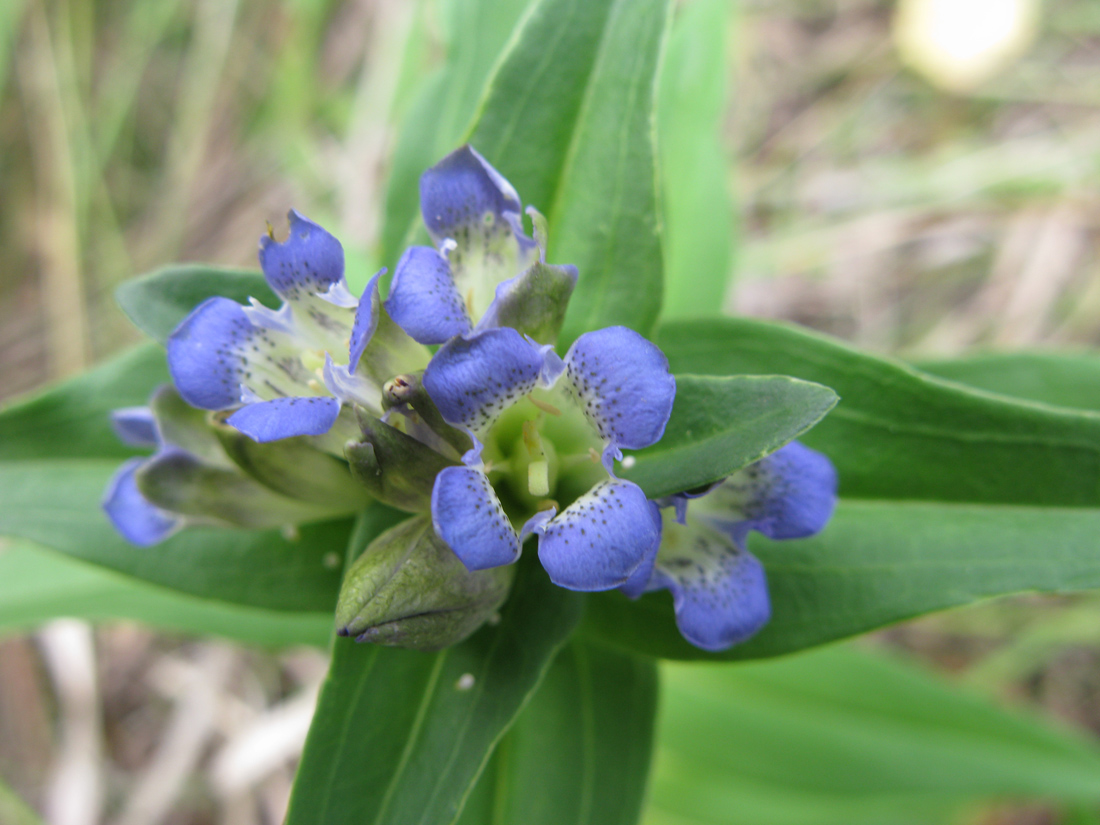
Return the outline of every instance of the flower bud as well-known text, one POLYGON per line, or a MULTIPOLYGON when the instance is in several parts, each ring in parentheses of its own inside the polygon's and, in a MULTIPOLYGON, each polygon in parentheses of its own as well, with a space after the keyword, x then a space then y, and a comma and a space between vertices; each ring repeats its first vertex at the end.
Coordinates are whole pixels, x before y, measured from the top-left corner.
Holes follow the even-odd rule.
POLYGON ((339 597, 336 613, 337 634, 380 644, 422 650, 436 650, 461 642, 493 616, 506 599, 514 576, 514 567, 509 566, 471 572, 436 535, 428 515, 410 518, 378 536, 348 570, 339 597))
POLYGON ((369 494, 352 476, 346 464, 333 456, 316 448, 307 437, 296 437, 261 443, 228 425, 215 424, 215 432, 226 453, 241 470, 265 486, 294 499, 321 505, 342 507, 349 511, 359 510, 369 502, 369 494))

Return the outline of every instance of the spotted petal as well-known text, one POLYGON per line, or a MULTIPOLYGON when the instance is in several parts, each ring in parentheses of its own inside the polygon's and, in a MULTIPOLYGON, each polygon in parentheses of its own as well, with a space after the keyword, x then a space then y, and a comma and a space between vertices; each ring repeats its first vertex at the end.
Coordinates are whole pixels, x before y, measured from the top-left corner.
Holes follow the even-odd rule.
POLYGON ((260 237, 259 260, 267 282, 276 293, 287 302, 327 292, 332 286, 344 280, 344 256, 342 247, 337 239, 317 224, 292 209, 288 214, 289 234, 285 241, 279 242, 268 235, 260 237))
POLYGON ((688 526, 672 524, 666 526, 651 586, 666 587, 672 591, 677 625, 686 639, 701 649, 714 651, 723 650, 754 635, 770 619, 770 603, 764 570, 759 561, 729 536, 697 522, 689 522, 688 526))
POLYGON ((483 332, 468 339, 460 337, 453 339, 442 347, 431 360, 423 376, 423 385, 447 422, 453 426, 464 428, 476 434, 481 433, 494 422, 500 413, 535 388, 545 361, 544 354, 513 329, 502 328, 483 332))
POLYGON ((612 479, 600 483, 540 528, 539 557, 551 580, 560 586, 579 591, 605 590, 621 586, 652 556, 661 539, 661 518, 657 508, 636 484, 612 479))
POLYGON ((470 332, 471 324, 463 299, 456 286, 447 259, 432 247, 414 246, 407 250, 398 263, 385 307, 392 319, 414 339, 424 344, 442 344, 453 336, 470 332))
POLYGON ((349 292, 344 279, 344 253, 339 241, 324 229, 292 209, 289 214, 289 233, 286 241, 278 242, 268 235, 260 237, 259 260, 266 279, 273 290, 292 307, 294 328, 319 348, 332 352, 341 352, 346 343, 353 318, 351 310, 357 302, 349 292))
POLYGON ((670 414, 675 395, 675 381, 669 370, 667 358, 657 347, 637 333, 625 327, 609 327, 581 335, 574 343, 564 359, 566 369, 563 381, 566 389, 607 444, 603 460, 610 470, 610 456, 618 457, 619 448, 639 449, 650 445, 661 439, 670 414))
POLYGON ((431 506, 433 524, 437 534, 452 550, 469 570, 475 571, 512 563, 518 557, 520 549, 519 537, 509 521, 485 473, 471 467, 451 466, 440 471, 436 477, 432 493, 431 506))
POLYGON ((473 290, 474 317, 480 317, 492 299, 496 285, 524 270, 537 256, 536 242, 522 232, 521 221, 522 208, 518 195, 509 183, 468 144, 453 152, 422 175, 420 183, 421 211, 430 236, 441 249, 445 248, 460 296, 473 290))
POLYGON ((114 409, 111 413, 111 421, 112 427, 119 439, 127 445, 137 447, 155 447, 159 443, 159 438, 153 412, 147 405, 143 407, 130 407, 114 409))
POLYGON ((140 458, 128 460, 119 468, 108 487, 101 505, 115 528, 127 541, 140 546, 151 546, 165 539, 182 527, 184 522, 183 518, 155 506, 145 499, 137 487, 135 473, 147 460, 140 458))
POLYGON ((690 505, 699 515, 728 530, 741 523, 774 539, 791 539, 807 537, 822 530, 830 518, 836 502, 837 484, 836 471, 827 457, 797 442, 792 442, 780 450, 732 475, 710 493, 690 505))

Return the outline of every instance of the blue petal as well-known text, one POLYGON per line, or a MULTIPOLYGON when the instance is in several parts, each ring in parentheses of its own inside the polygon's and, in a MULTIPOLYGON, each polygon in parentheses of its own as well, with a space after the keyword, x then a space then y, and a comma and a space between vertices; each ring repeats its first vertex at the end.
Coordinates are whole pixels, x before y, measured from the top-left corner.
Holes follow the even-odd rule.
POLYGON ((102 502, 102 507, 115 528, 127 541, 140 546, 150 546, 163 540, 183 526, 183 519, 156 507, 147 501, 138 490, 135 478, 135 471, 145 463, 145 459, 135 458, 124 463, 112 478, 102 502))
POLYGON ((420 180, 420 200, 423 219, 433 240, 438 243, 447 238, 456 239, 465 227, 481 222, 486 212, 496 217, 510 215, 518 217, 522 211, 520 199, 514 188, 471 146, 466 145, 456 150, 423 173, 420 180))
POLYGON ((423 344, 440 344, 455 336, 470 332, 471 324, 463 299, 456 286, 447 259, 431 247, 415 246, 407 250, 397 265, 385 307, 391 318, 413 338, 423 344))
POLYGON ((199 305, 167 339, 167 362, 172 379, 183 398, 192 406, 215 410, 228 408, 240 402, 245 359, 242 354, 255 336, 256 330, 247 317, 242 306, 227 298, 213 297, 199 305))
POLYGON ((325 434, 331 429, 339 414, 340 402, 333 397, 289 397, 249 404, 234 413, 227 419, 227 423, 260 443, 296 436, 315 436, 325 434))
POLYGON ((380 301, 378 285, 381 276, 387 271, 384 267, 370 279, 358 303, 349 343, 349 356, 348 371, 354 373, 362 355, 378 327, 380 308, 380 301))
POLYGON ((662 546, 654 579, 672 591, 677 624, 683 636, 697 647, 712 651, 723 650, 754 635, 770 618, 770 603, 764 569, 756 558, 721 534, 711 531, 694 531, 692 542, 684 544, 682 553, 670 553, 662 546))
POLYGON ((520 540, 510 523, 485 473, 469 467, 453 466, 437 473, 433 488, 431 504, 433 524, 437 534, 452 550, 469 570, 474 571, 509 564, 517 559, 520 551, 520 540))
POLYGON ((324 229, 292 209, 288 215, 290 227, 288 238, 281 243, 266 235, 260 238, 259 260, 266 279, 274 291, 286 300, 291 301, 327 292, 332 286, 343 281, 344 271, 344 254, 339 241, 324 229))
POLYGON ((792 442, 780 450, 729 477, 718 487, 698 502, 700 515, 728 527, 739 521, 773 539, 796 539, 815 534, 824 528, 832 514, 836 502, 837 478, 835 469, 827 457, 797 442, 792 442))
POLYGON ((554 584, 574 590, 587 591, 605 590, 621 586, 652 556, 660 542, 662 526, 659 511, 638 486, 627 481, 609 480, 598 484, 544 526, 539 539, 539 558, 554 584))
POLYGON ((481 432, 494 421, 500 413, 535 388, 545 360, 538 347, 529 342, 513 329, 501 328, 483 332, 468 338, 456 337, 439 349, 427 368, 421 381, 446 421, 453 426, 463 427, 475 433, 481 432))
POLYGON ((159 442, 158 432, 152 411, 148 406, 142 407, 131 407, 115 409, 111 413, 111 424, 118 438, 125 444, 136 447, 156 447, 159 442))
POLYGON ((471 147, 464 145, 423 174, 420 183, 421 209, 426 226, 434 242, 446 253, 458 292, 463 298, 472 291, 475 317, 481 315, 491 302, 497 284, 520 273, 538 256, 535 242, 523 233, 521 223, 521 206, 518 195, 508 182, 471 147))
POLYGON ((564 359, 566 388, 612 451, 622 448, 639 449, 655 443, 663 435, 675 397, 675 381, 669 370, 667 359, 657 347, 637 333, 624 327, 610 327, 581 335, 574 343, 564 359))
POLYGON ((655 581, 654 575, 660 542, 658 542, 646 556, 641 564, 630 577, 619 589, 631 599, 636 599, 646 592, 659 586, 655 581))

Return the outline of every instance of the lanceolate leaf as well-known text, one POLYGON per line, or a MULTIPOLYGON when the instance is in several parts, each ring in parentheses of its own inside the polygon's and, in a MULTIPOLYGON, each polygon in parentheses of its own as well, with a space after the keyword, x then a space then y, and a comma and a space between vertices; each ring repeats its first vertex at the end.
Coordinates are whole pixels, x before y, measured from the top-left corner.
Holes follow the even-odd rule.
POLYGON ((442 7, 446 53, 443 66, 424 81, 401 129, 401 138, 397 141, 385 201, 386 216, 382 234, 382 258, 392 268, 408 240, 410 228, 420 225, 418 181, 423 171, 458 146, 473 117, 487 79, 500 53, 530 0, 449 0, 442 7))
POLYGON ((577 264, 581 274, 561 338, 564 345, 585 330, 621 323, 647 333, 659 311, 662 280, 661 248, 657 232, 656 166, 653 136, 657 69, 669 14, 666 0, 538 0, 492 78, 470 141, 512 182, 524 200, 548 215, 550 222, 550 261, 577 264))
POLYGON ((484 627, 464 643, 434 654, 357 644, 350 639, 339 639, 298 772, 287 821, 291 825, 300 823, 426 825, 453 822, 495 745, 541 679, 556 652, 578 621, 581 604, 579 595, 551 585, 531 555, 521 569, 499 624, 484 627))
POLYGON ((954 359, 917 361, 916 366, 923 371, 979 389, 1037 402, 1092 411, 1100 411, 1100 353, 1007 352, 977 354, 954 359))
POLYGON ((340 578, 340 569, 352 522, 348 519, 301 526, 298 537, 286 538, 278 530, 258 531, 191 527, 155 547, 136 547, 126 542, 114 530, 98 506, 109 481, 119 464, 117 459, 69 460, 0 462, 0 535, 16 535, 68 554, 161 585, 208 598, 268 609, 311 612, 333 610, 340 578))
MULTIPOLYGON (((749 544, 765 565, 772 602, 772 620, 755 638, 721 655, 725 658, 767 657, 825 643, 918 615, 997 595, 1030 590, 1061 591, 1100 587, 1100 566, 1096 562, 1100 529, 1100 416, 999 397, 929 376, 896 362, 860 353, 832 340, 783 325, 749 320, 715 320, 665 326, 657 338, 674 368, 712 374, 781 372, 828 384, 842 396, 835 410, 800 439, 827 454, 838 468, 842 501, 823 534, 808 540, 771 543, 755 534, 749 544)), ((672 604, 667 593, 650 594, 635 603, 616 593, 596 595, 591 601, 585 629, 597 638, 656 655, 689 658, 704 655, 684 642, 672 628, 672 604)))
POLYGON ((573 641, 559 653, 545 679, 499 745, 467 803, 457 825, 632 825, 637 822, 648 773, 657 700, 657 676, 654 662, 573 641))
POLYGON ((185 595, 176 591, 151 585, 24 543, 17 543, 0 550, 0 633, 27 630, 57 617, 72 617, 98 621, 131 620, 164 630, 195 634, 213 634, 245 643, 278 646, 305 644, 325 646, 333 634, 332 612, 307 613, 263 610, 185 595))
POLYGON ((908 499, 1060 506, 1100 506, 1100 415, 1060 410, 999 398, 921 373, 900 363, 859 352, 835 340, 785 325, 744 319, 727 319, 670 324, 661 329, 657 339, 675 371, 717 375, 742 374, 785 374, 831 386, 843 399, 827 418, 804 437, 805 443, 826 453, 837 466, 843 498, 908 499))
POLYGON ((194 308, 209 297, 224 296, 243 304, 251 297, 272 308, 279 307, 279 300, 258 271, 211 267, 198 264, 182 264, 163 268, 148 275, 123 282, 116 291, 116 298, 124 311, 133 323, 146 334, 164 344, 169 335, 194 308))
POLYGON ((635 463, 622 469, 620 476, 639 484, 652 499, 701 486, 720 479, 774 451, 815 424, 836 404, 837 395, 827 387, 781 376, 708 377, 679 375, 675 404, 663 437, 655 446, 633 454, 635 463))
MULTIPOLYGON (((1100 510, 996 505, 843 500, 823 534, 807 540, 774 542, 754 534, 749 547, 765 565, 772 601, 773 618, 756 637, 719 655, 726 660, 773 656, 851 636, 924 613, 963 605, 993 596, 1029 591, 1060 592, 1100 587, 1100 510)), ((592 637, 636 651, 672 658, 712 658, 684 641, 674 629, 671 599, 662 591, 633 602, 618 593, 599 594, 590 599, 584 628, 592 637)))
POLYGON ((110 457, 121 459, 135 454, 133 449, 121 443, 111 428, 109 414, 114 408, 144 405, 155 387, 169 380, 163 349, 150 344, 129 351, 88 372, 6 406, 0 413, 0 462, 36 459, 110 457))
POLYGON ((679 6, 661 73, 657 122, 664 224, 665 300, 663 319, 720 315, 731 269, 735 226, 730 186, 731 164, 724 151, 721 138, 723 120, 726 114, 727 78, 726 42, 730 15, 736 5, 725 0, 697 0, 679 6))
POLYGON ((1100 753, 1093 744, 1028 717, 1001 710, 982 698, 962 692, 905 663, 851 648, 833 648, 780 661, 727 668, 676 666, 662 668, 663 693, 655 771, 650 802, 652 813, 695 825, 783 825, 790 823, 889 825, 951 821, 931 814, 984 798, 1009 795, 1074 800, 1100 799, 1100 753))

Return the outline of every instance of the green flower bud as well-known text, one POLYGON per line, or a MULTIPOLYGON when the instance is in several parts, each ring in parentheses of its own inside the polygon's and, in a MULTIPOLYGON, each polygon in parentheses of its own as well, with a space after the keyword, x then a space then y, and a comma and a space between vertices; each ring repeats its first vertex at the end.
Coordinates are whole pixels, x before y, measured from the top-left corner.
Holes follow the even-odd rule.
POLYGON ((336 611, 337 634, 380 644, 422 650, 436 650, 461 642, 493 616, 506 599, 514 576, 513 565, 471 572, 436 535, 428 514, 409 519, 378 536, 352 565, 345 576, 336 611))
POLYGON ((241 470, 267 487, 294 499, 311 503, 339 507, 350 512, 362 509, 370 500, 368 493, 352 476, 347 464, 335 457, 316 448, 307 437, 288 438, 260 444, 237 429, 223 424, 216 424, 215 431, 225 451, 241 470))

